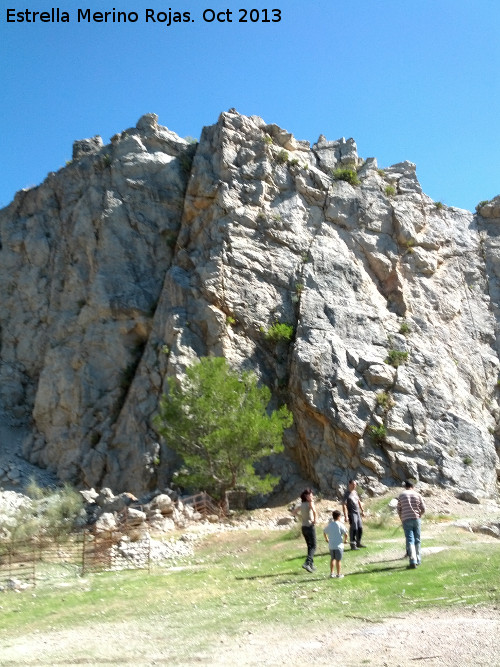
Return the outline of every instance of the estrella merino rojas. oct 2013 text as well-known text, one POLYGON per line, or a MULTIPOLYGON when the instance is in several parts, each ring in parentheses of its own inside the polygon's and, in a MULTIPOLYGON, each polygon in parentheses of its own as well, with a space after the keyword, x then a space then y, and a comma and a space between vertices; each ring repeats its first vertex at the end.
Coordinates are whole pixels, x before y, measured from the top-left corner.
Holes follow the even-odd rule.
MULTIPOLYGON (((79 23, 134 23, 141 21, 151 24, 159 24, 167 27, 174 24, 195 22, 195 18, 190 11, 177 11, 171 8, 161 10, 150 8, 141 9, 140 12, 134 11, 123 11, 113 8, 107 11, 94 11, 90 8, 78 8, 67 11, 58 7, 44 10, 39 10, 7 8, 5 15, 6 23, 68 23, 72 21, 79 23)), ((280 9, 221 9, 205 8, 196 13, 196 20, 202 19, 206 24, 229 23, 279 23, 283 17, 280 9)))

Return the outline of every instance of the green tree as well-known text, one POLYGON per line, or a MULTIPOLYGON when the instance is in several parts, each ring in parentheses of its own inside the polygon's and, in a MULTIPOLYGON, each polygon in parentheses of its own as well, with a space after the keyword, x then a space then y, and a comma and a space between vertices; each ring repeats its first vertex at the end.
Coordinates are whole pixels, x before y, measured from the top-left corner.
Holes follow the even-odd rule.
POLYGON ((284 429, 292 425, 292 415, 285 405, 270 414, 266 411, 271 395, 270 389, 259 385, 256 375, 251 372, 238 373, 230 368, 224 358, 206 357, 188 369, 181 385, 170 377, 168 394, 162 397, 155 423, 157 430, 165 438, 167 445, 182 457, 185 466, 175 476, 179 484, 194 489, 205 490, 218 498, 223 498, 227 490, 241 486, 254 493, 265 493, 272 490, 279 478, 268 475, 263 478, 256 474, 254 465, 260 458, 283 451, 282 437, 284 429))

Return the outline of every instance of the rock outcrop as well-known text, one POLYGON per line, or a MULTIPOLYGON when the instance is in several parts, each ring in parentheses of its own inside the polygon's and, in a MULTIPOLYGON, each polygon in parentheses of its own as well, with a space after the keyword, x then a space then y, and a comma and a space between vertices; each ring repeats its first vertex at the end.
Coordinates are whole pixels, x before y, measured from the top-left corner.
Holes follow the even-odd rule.
POLYGON ((0 407, 20 423, 31 420, 32 431, 23 444, 26 459, 80 485, 139 493, 166 485, 177 462, 151 424, 168 375, 181 376, 187 365, 203 355, 224 355, 235 368, 253 369, 273 391, 273 403, 287 402, 294 415, 294 426, 285 434, 286 454, 267 463, 281 473, 284 485, 298 473, 325 492, 334 492, 355 474, 372 492, 408 477, 482 495, 495 495, 500 471, 496 446, 500 417, 498 404, 500 288, 500 201, 482 202, 476 214, 435 203, 421 191, 413 163, 405 162, 380 170, 375 159, 361 160, 353 140, 327 141, 323 135, 313 147, 258 117, 243 117, 232 109, 203 131, 199 144, 190 144, 160 125, 152 113, 104 146, 99 136, 75 143, 72 162, 37 187, 19 192, 10 206, 0 211, 0 407), (264 334, 277 322, 293 325, 293 341, 270 340, 264 334))

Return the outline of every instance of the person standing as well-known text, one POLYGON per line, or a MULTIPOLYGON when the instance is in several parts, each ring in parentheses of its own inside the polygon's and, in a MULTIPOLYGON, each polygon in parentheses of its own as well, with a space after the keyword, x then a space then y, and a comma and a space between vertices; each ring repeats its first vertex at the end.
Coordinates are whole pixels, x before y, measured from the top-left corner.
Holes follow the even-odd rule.
POLYGON ((314 496, 311 489, 305 489, 301 495, 301 504, 293 512, 294 516, 300 513, 302 526, 302 533, 306 543, 307 549, 307 553, 306 560, 302 566, 307 572, 312 572, 316 569, 314 566, 314 557, 317 545, 316 534, 316 527, 317 515, 314 503, 314 496))
POLYGON ((356 490, 357 484, 355 480, 351 479, 348 483, 348 488, 345 493, 343 498, 342 505, 345 521, 349 523, 350 528, 349 530, 350 546, 352 550, 356 550, 360 548, 365 548, 365 545, 361 542, 363 531, 362 517, 364 517, 364 511, 358 494, 356 490))
POLYGON ((332 519, 324 529, 324 536, 329 545, 329 549, 331 558, 330 567, 330 578, 343 578, 344 574, 341 574, 341 562, 344 548, 344 544, 347 540, 347 531, 344 525, 340 522, 341 512, 335 509, 332 513, 332 519), (334 569, 336 569, 336 576, 334 573, 334 569))
POLYGON ((421 518, 426 509, 422 496, 414 490, 414 486, 412 481, 408 479, 404 484, 406 490, 399 495, 397 507, 398 514, 401 519, 406 541, 406 550, 409 557, 409 566, 412 570, 421 564, 421 518))

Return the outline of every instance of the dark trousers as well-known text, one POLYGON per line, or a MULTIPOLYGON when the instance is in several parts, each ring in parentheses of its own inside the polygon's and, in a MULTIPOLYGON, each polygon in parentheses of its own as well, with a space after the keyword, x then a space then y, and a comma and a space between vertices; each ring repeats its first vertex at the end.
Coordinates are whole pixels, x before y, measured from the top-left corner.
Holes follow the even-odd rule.
POLYGON ((302 533, 306 542, 307 547, 307 551, 306 564, 312 566, 317 544, 315 526, 302 526, 302 533))
POLYGON ((361 541, 363 530, 362 522, 360 514, 356 513, 348 514, 348 516, 350 527, 349 533, 350 541, 351 546, 359 546, 361 543, 361 541))

